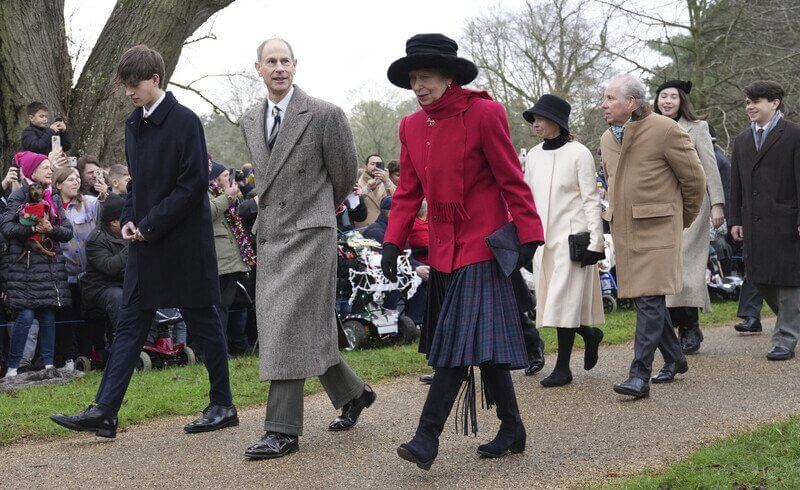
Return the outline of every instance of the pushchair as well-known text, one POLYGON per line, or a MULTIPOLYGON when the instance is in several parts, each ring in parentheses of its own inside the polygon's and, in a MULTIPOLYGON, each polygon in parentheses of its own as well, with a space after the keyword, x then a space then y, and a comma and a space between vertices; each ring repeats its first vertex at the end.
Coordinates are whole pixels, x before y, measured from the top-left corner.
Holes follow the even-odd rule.
POLYGON ((390 341, 400 345, 411 343, 419 337, 419 329, 412 319, 403 313, 406 301, 414 295, 421 281, 408 262, 408 251, 398 259, 398 283, 390 283, 383 275, 380 265, 381 258, 380 245, 375 240, 364 239, 357 230, 340 235, 338 243, 339 261, 337 291, 337 315, 340 326, 340 347, 347 351, 363 348, 371 341, 383 342, 390 341))
POLYGON ((615 256, 612 236, 609 234, 604 234, 605 248, 605 258, 599 261, 598 264, 600 283, 603 306, 605 313, 611 313, 630 306, 630 300, 626 299, 620 299, 618 296, 618 287, 615 275, 615 256))
MULTIPOLYGON (((161 309, 156 312, 155 318, 144 347, 140 354, 135 367, 135 371, 144 371, 178 365, 191 365, 196 363, 196 357, 194 351, 185 343, 186 328, 178 309, 161 309)), ((88 356, 79 356, 75 361, 75 369, 85 372, 104 368, 108 357, 108 350, 94 347, 88 356)), ((113 333, 109 334, 108 347, 113 341, 113 333)))

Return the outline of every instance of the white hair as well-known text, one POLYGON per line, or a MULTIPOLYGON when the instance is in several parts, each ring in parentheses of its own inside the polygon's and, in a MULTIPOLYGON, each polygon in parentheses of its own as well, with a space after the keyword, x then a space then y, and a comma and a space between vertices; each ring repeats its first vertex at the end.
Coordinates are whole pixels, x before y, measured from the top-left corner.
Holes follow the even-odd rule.
POLYGON ((644 105, 648 103, 647 96, 647 91, 640 79, 630 74, 625 74, 612 78, 607 85, 617 84, 619 87, 619 93, 624 98, 633 97, 638 105, 644 105))

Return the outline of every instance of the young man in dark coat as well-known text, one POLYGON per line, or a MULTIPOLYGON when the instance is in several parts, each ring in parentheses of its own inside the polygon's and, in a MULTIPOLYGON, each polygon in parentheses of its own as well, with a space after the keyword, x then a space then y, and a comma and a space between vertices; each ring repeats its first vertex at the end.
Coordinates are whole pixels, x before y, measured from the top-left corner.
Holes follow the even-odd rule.
POLYGON ((173 95, 163 90, 165 67, 160 53, 140 44, 125 52, 117 68, 117 78, 125 87, 125 93, 137 107, 125 123, 126 157, 132 181, 121 215, 122 238, 131 242, 124 280, 122 306, 109 360, 93 406, 73 417, 57 414, 50 417, 58 424, 74 430, 92 432, 103 437, 116 437, 117 415, 136 363, 153 321, 156 309, 162 307, 179 307, 196 343, 204 353, 211 385, 210 403, 199 418, 183 427, 186 432, 205 432, 239 424, 230 389, 225 339, 216 307, 220 301, 217 266, 208 198, 208 158, 201 121, 193 112, 178 103, 173 95))
POLYGON ((21 136, 21 142, 23 150, 30 151, 41 154, 48 155, 52 150, 52 136, 59 136, 62 149, 65 152, 70 150, 71 146, 71 140, 67 131, 66 125, 63 120, 58 120, 49 126, 48 125, 49 112, 47 106, 40 102, 34 101, 27 105, 27 112, 29 120, 29 126, 24 129, 21 136))
POLYGON ((756 81, 744 89, 747 112, 752 125, 735 138, 732 160, 731 185, 731 233, 735 241, 744 241, 746 277, 753 282, 777 317, 772 339, 772 348, 766 356, 771 360, 785 360, 793 358, 800 332, 800 125, 785 119, 782 113, 784 90, 778 83, 771 81, 756 81))

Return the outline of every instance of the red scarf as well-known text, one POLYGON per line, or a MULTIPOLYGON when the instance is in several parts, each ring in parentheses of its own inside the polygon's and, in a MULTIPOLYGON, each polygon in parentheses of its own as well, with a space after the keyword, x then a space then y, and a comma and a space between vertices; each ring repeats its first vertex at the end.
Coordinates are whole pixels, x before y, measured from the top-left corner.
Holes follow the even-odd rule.
POLYGON ((429 192, 429 217, 431 221, 453 223, 457 215, 468 220, 469 218, 464 207, 464 164, 466 148, 466 128, 464 123, 463 114, 478 98, 493 100, 487 92, 469 90, 453 84, 445 92, 440 99, 422 108, 429 117, 428 123, 431 127, 431 148, 428 156, 426 174, 429 192))

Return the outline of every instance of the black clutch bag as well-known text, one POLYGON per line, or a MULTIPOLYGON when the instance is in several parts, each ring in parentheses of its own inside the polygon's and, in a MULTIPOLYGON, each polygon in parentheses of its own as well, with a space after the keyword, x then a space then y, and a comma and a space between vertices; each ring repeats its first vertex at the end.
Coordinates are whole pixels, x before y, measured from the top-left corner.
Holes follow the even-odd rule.
POLYGON ((486 242, 492 251, 501 269, 506 276, 510 276, 516 267, 520 251, 520 244, 516 227, 513 221, 507 223, 486 238, 486 242))
POLYGON ((570 258, 572 261, 581 262, 590 242, 590 236, 589 232, 580 232, 582 233, 573 234, 568 236, 568 242, 569 246, 570 258))

